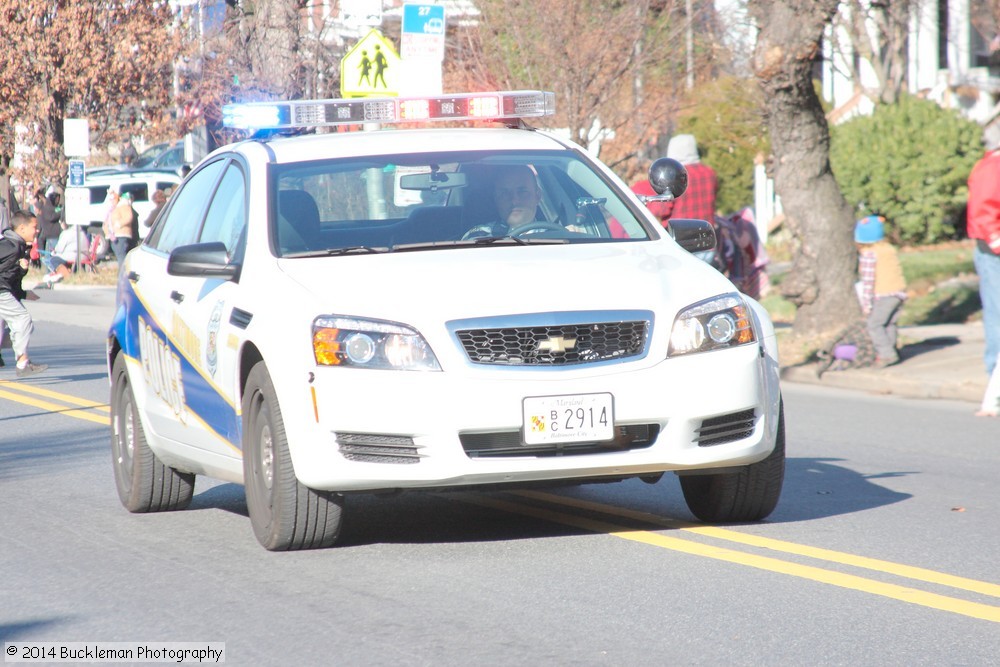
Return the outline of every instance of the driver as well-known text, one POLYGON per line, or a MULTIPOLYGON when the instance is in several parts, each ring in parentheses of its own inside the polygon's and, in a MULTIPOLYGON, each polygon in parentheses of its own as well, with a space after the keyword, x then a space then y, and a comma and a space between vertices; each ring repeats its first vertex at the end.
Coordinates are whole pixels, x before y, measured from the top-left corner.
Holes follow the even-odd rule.
POLYGON ((500 220, 472 227, 462 238, 471 239, 482 237, 505 237, 513 230, 534 221, 541 198, 541 191, 536 180, 534 171, 528 166, 507 166, 499 168, 494 187, 494 202, 500 220))

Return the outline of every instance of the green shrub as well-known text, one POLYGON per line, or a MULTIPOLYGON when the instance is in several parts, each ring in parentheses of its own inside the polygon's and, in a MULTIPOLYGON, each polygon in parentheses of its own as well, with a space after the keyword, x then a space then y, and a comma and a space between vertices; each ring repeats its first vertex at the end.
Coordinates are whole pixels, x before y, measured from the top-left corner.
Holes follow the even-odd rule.
POLYGON ((954 236, 956 219, 962 212, 967 196, 967 179, 972 167, 982 154, 981 129, 976 123, 961 118, 955 111, 943 109, 933 102, 905 95, 896 104, 878 106, 872 116, 856 118, 831 129, 831 165, 844 195, 850 203, 858 208, 858 218, 875 212, 885 217, 888 236, 899 245, 931 243, 954 236))
POLYGON ((754 205, 754 161, 757 155, 767 155, 770 150, 769 138, 762 112, 761 94, 755 81, 731 77, 720 77, 693 90, 693 107, 684 112, 678 123, 677 133, 692 133, 696 138, 702 162, 710 166, 716 171, 719 183, 716 207, 719 212, 726 214, 738 211, 745 207, 754 205))

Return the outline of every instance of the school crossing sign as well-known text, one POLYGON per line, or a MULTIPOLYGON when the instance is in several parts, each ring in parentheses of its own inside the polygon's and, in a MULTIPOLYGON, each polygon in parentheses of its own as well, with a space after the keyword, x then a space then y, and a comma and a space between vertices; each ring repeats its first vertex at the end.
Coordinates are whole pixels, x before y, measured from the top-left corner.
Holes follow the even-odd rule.
POLYGON ((398 95, 400 75, 400 58, 391 42, 376 29, 373 29, 342 57, 340 70, 341 90, 342 97, 394 96, 398 95))

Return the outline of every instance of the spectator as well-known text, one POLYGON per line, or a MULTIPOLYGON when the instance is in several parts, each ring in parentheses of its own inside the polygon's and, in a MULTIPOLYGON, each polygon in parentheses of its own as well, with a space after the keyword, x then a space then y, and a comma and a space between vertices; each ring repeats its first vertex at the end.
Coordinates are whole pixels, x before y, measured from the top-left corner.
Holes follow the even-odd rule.
POLYGON ((28 354, 28 346, 33 327, 31 316, 22 303, 23 299, 34 300, 38 298, 34 292, 23 290, 22 281, 28 270, 29 262, 29 244, 36 236, 37 219, 30 211, 22 210, 13 214, 11 222, 12 228, 3 232, 0 238, 0 317, 9 327, 16 363, 16 376, 20 378, 29 376, 46 370, 47 365, 31 363, 28 354))
POLYGON ((61 232, 54 251, 46 258, 45 262, 49 269, 49 273, 45 277, 45 282, 50 286, 70 275, 70 268, 77 260, 81 252, 86 252, 89 244, 86 234, 81 226, 63 223, 61 232))
MULTIPOLYGON (((682 218, 699 219, 707 221, 715 227, 715 208, 718 183, 716 172, 709 166, 701 162, 695 137, 690 134, 680 134, 672 137, 668 145, 667 157, 674 159, 684 165, 688 175, 688 186, 684 193, 672 201, 664 202, 650 202, 647 207, 665 225, 671 218, 682 218)), ((717 268, 722 268, 717 256, 717 249, 694 253, 694 255, 717 268)), ((631 189, 638 194, 649 195, 655 194, 649 181, 645 180, 634 184, 631 189)))
POLYGON ((110 225, 112 236, 112 247, 120 268, 124 265, 125 256, 136 244, 138 237, 138 215, 132 206, 132 193, 126 192, 120 195, 118 203, 111 212, 110 219, 110 225))
POLYGON ((153 194, 151 199, 155 205, 143 223, 145 227, 151 227, 164 207, 167 200, 166 194, 160 189, 156 189, 153 194))
MULTIPOLYGON (((668 145, 667 157, 674 159, 684 165, 688 173, 688 186, 685 193, 670 202, 650 202, 649 208, 662 222, 673 218, 689 218, 705 220, 715 225, 715 207, 718 184, 716 172, 709 166, 701 162, 695 137, 690 134, 680 134, 672 137, 668 145)), ((632 186, 632 190, 638 194, 652 195, 656 193, 646 179, 632 186)))
POLYGON ((38 223, 38 245, 39 251, 52 252, 62 231, 60 224, 60 214, 61 210, 57 205, 60 197, 56 192, 52 192, 44 196, 39 189, 39 196, 36 200, 36 208, 35 212, 38 223))
POLYGON ((1000 122, 996 122, 984 132, 985 154, 974 166, 968 179, 968 189, 967 228, 969 237, 977 241, 973 257, 980 284, 979 289, 982 303, 983 319, 986 342, 984 357, 986 372, 992 376, 1000 351, 1000 122))
POLYGON ((855 240, 858 245, 860 282, 858 293, 862 311, 866 315, 868 332, 875 349, 876 357, 872 367, 883 368, 899 362, 897 343, 897 322, 902 304, 906 298, 905 281, 896 249, 885 238, 883 217, 871 215, 858 221, 855 227, 855 240))
POLYGON ((125 139, 125 142, 121 152, 120 159, 121 164, 130 168, 138 158, 138 153, 134 146, 130 137, 125 139))
POLYGON ((114 231, 112 223, 112 215, 117 207, 120 199, 119 193, 114 188, 109 188, 105 199, 104 220, 102 227, 105 238, 112 247, 115 239, 114 231))
POLYGON ((1000 410, 1000 365, 996 365, 989 379, 980 408, 975 414, 977 416, 997 417, 1000 410))

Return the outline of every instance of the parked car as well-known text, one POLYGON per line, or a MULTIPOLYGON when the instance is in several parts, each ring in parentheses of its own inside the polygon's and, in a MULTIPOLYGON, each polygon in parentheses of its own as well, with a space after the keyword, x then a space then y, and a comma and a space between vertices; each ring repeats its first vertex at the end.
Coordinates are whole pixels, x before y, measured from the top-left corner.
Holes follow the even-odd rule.
POLYGON ((131 166, 136 169, 152 169, 176 171, 188 164, 185 160, 184 140, 180 140, 173 143, 156 144, 142 153, 131 166))
POLYGON ((89 189, 89 212, 88 233, 101 239, 97 249, 97 258, 106 258, 111 246, 104 237, 103 224, 107 208, 106 200, 109 189, 113 188, 120 194, 127 192, 133 195, 133 206, 139 217, 139 237, 144 238, 148 230, 143 223, 156 205, 151 201, 153 192, 157 189, 166 190, 175 188, 182 180, 179 175, 171 171, 141 170, 137 171, 102 171, 96 174, 92 172, 88 174, 84 186, 89 189))

